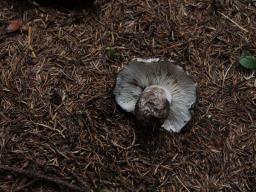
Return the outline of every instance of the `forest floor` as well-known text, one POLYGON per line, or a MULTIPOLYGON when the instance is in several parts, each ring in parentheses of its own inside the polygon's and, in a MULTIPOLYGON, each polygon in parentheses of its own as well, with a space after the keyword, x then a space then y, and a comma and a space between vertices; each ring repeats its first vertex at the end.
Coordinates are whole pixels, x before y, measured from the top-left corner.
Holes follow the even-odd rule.
POLYGON ((21 0, 0 0, 0 22, 2 26, 10 20, 21 19, 23 23, 23 30, 0 35, 0 191, 101 191, 256 191, 256 97, 255 78, 245 79, 252 73, 239 67, 239 57, 246 51, 256 55, 256 8, 245 1, 238 0, 221 3, 211 0, 199 1, 185 0, 181 1, 167 0, 98 0, 95 7, 88 9, 74 9, 37 5, 21 0), (165 57, 174 59, 187 70, 198 84, 198 100, 193 118, 182 133, 176 134, 162 131, 146 145, 136 142, 134 118, 120 111, 116 105, 112 93, 118 71, 134 57, 165 57))

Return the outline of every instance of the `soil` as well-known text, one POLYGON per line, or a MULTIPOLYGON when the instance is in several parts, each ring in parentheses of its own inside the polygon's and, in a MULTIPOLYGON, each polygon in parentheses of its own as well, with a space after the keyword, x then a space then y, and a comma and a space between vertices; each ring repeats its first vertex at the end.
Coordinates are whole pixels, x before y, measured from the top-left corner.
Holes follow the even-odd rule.
POLYGON ((94 6, 86 7, 34 4, 30 1, 20 0, 0 0, 0 21, 2 32, 0 36, 0 191, 149 191, 256 191, 256 95, 255 78, 245 79, 252 73, 239 67, 239 58, 244 51, 256 55, 256 8, 247 1, 191 0, 176 1, 172 0, 97 0, 94 6), (112 93, 118 71, 134 57, 162 57, 174 59, 187 70, 198 84, 198 101, 195 107, 193 118, 181 134, 175 134, 164 131, 151 135, 148 142, 138 141, 137 126, 132 115, 125 113, 119 109, 114 100, 112 93), (18 19, 24 21, 21 30, 5 34, 3 29, 9 21, 18 19))

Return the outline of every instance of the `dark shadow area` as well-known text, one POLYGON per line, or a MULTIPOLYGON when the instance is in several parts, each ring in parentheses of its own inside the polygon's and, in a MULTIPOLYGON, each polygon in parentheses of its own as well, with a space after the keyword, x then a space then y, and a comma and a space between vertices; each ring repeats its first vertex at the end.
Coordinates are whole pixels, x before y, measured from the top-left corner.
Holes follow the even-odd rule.
POLYGON ((58 8, 58 7, 67 8, 79 8, 83 9, 88 8, 92 8, 94 5, 95 0, 35 0, 34 2, 44 6, 48 6, 58 8))
POLYGON ((136 140, 136 144, 140 144, 139 145, 142 150, 148 151, 152 151, 156 150, 160 147, 161 148, 163 141, 160 136, 161 134, 160 135, 161 130, 159 129, 154 129, 150 127, 145 127, 141 126, 138 124, 136 124, 135 128, 136 140))
POLYGON ((62 9, 66 9, 85 10, 83 9, 90 10, 96 10, 95 0, 51 0, 10 0, 5 2, 8 3, 6 4, 13 6, 14 9, 19 11, 23 11, 35 8, 41 7, 51 8, 62 9))

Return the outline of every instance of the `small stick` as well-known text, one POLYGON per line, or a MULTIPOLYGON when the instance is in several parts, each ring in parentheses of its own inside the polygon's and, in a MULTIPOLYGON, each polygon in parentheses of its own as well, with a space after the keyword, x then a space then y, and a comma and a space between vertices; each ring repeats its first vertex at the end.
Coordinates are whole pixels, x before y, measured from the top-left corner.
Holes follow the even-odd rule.
POLYGON ((180 183, 186 190, 187 192, 191 192, 190 191, 186 186, 179 178, 180 177, 176 176, 177 179, 180 183))
POLYGON ((107 98, 111 97, 106 95, 110 94, 108 93, 104 93, 102 94, 96 95, 90 98, 86 101, 84 105, 86 106, 90 104, 96 100, 100 99, 105 96, 107 96, 106 99, 107 98))
POLYGON ((31 44, 32 42, 32 28, 33 27, 29 26, 28 31, 28 44, 29 48, 31 51, 34 58, 36 58, 36 55, 33 48, 31 44))
POLYGON ((239 28, 244 31, 248 33, 249 31, 241 26, 229 17, 226 15, 219 11, 217 12, 220 14, 225 18, 234 24, 239 28))
POLYGON ((57 178, 51 177, 41 174, 26 170, 24 170, 17 168, 11 167, 4 165, 0 165, 0 170, 6 171, 18 174, 25 175, 25 176, 39 180, 42 180, 47 181, 47 182, 56 184, 70 189, 74 191, 83 192, 87 191, 87 190, 66 182, 62 180, 57 178))
POLYGON ((58 130, 60 129, 53 128, 47 125, 39 123, 34 123, 33 121, 34 124, 48 129, 51 130, 58 132, 65 140, 65 135, 63 135, 62 131, 58 130))
POLYGON ((15 190, 13 191, 15 192, 19 192, 26 188, 27 188, 32 185, 37 181, 39 180, 35 179, 31 181, 30 181, 27 183, 21 186, 20 186, 15 190))

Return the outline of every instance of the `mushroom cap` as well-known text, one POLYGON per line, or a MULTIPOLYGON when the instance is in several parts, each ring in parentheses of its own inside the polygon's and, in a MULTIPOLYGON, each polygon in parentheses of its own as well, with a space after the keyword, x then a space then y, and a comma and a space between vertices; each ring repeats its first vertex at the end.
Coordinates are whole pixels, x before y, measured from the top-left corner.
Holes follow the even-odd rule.
POLYGON ((188 123, 191 118, 191 113, 190 108, 195 104, 196 100, 196 90, 197 84, 193 80, 180 66, 175 64, 172 60, 168 60, 156 58, 146 59, 146 60, 138 58, 131 61, 118 75, 114 91, 115 99, 118 105, 125 111, 135 113, 135 107, 142 93, 147 87, 152 86, 157 86, 163 88, 167 93, 167 99, 170 103, 169 108, 169 114, 162 125, 163 128, 169 131, 180 132, 183 127, 188 123))

